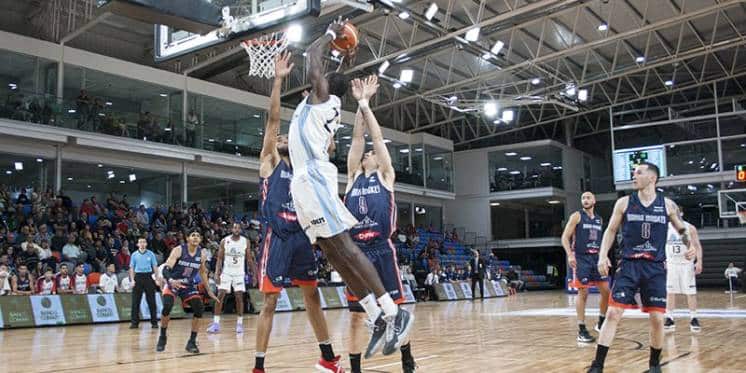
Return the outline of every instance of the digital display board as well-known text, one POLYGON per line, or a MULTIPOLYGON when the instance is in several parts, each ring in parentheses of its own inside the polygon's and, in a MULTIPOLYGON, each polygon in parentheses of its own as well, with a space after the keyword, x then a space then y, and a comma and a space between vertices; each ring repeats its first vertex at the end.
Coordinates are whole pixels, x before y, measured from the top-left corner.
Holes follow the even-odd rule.
POLYGON ((661 178, 668 174, 667 173, 665 150, 664 146, 655 146, 651 147, 615 150, 614 154, 614 178, 615 182, 631 181, 632 177, 635 168, 642 162, 648 162, 657 165, 660 171, 661 178))

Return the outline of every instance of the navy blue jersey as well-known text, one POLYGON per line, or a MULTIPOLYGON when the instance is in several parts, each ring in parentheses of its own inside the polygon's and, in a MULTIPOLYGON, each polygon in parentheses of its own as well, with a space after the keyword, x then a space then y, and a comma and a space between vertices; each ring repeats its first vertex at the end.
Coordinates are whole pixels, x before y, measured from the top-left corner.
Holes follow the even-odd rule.
POLYGON ((271 227, 274 234, 282 238, 286 238, 290 234, 301 231, 301 227, 298 222, 290 189, 290 185, 293 175, 292 168, 282 159, 275 168, 270 177, 261 179, 262 191, 261 212, 263 220, 271 227))
POLYGON ((581 218, 575 229, 574 244, 574 250, 577 255, 594 255, 599 253, 602 237, 602 218, 597 215, 591 218, 584 210, 580 210, 579 213, 581 218))
POLYGON ((202 248, 198 246, 194 255, 190 255, 188 245, 181 245, 181 255, 171 271, 173 280, 181 280, 185 284, 196 284, 200 282, 198 279, 199 273, 201 266, 201 256, 202 248))
POLYGON ((657 193, 654 201, 647 207, 643 206, 636 192, 630 195, 627 209, 624 213, 622 225, 622 257, 626 259, 643 259, 658 262, 665 262, 665 248, 667 239, 668 223, 668 218, 665 203, 665 198, 662 193, 657 193))
POLYGON ((375 172, 367 177, 363 172, 355 178, 345 197, 345 206, 359 222, 349 231, 355 243, 369 245, 390 239, 396 224, 396 206, 393 192, 389 190, 384 185, 379 173, 375 172))
POLYGON ((25 276, 18 275, 17 278, 17 290, 26 292, 27 291, 31 291, 30 273, 26 273, 25 276))

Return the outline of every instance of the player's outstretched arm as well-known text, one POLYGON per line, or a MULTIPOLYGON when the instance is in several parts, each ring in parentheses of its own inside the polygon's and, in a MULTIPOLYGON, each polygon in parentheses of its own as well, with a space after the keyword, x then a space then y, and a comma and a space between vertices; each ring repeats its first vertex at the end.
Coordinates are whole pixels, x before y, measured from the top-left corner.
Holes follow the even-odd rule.
POLYGON ((362 99, 358 99, 359 109, 363 115, 368 132, 371 139, 379 167, 384 179, 389 186, 393 186, 395 179, 395 173, 389 152, 384 142, 382 131, 376 117, 370 107, 370 100, 375 94, 379 86, 377 76, 371 75, 362 81, 363 87, 362 99))
MULTIPOLYGON (((355 117, 350 148, 348 152, 347 163, 348 185, 351 185, 356 172, 360 170, 361 166, 361 161, 365 147, 365 140, 364 136, 365 132, 365 124, 362 112, 358 109, 355 117)), ((362 94, 362 82, 358 79, 354 79, 351 83, 351 91, 354 98, 362 94)))
POLYGON ((561 239, 562 245, 566 253, 567 259, 569 264, 571 268, 576 269, 576 259, 573 250, 571 241, 575 232, 576 227, 580 220, 580 213, 575 211, 570 217, 564 229, 561 239))
POLYGON ((276 147, 277 137, 279 133, 281 118, 280 119, 282 85, 284 78, 290 74, 294 65, 291 61, 292 54, 286 52, 275 56, 275 77, 273 83, 270 99, 270 104, 269 111, 264 133, 263 144, 260 156, 260 177, 268 177, 279 162, 280 157, 276 147))
POLYGON ((331 41, 334 40, 341 31, 344 24, 341 17, 330 24, 325 34, 315 41, 307 48, 306 52, 308 60, 307 69, 307 73, 312 87, 312 91, 310 96, 311 104, 317 104, 325 102, 329 99, 329 95, 328 82, 324 74, 323 57, 327 50, 331 41))
POLYGON ((624 217, 624 213, 627 208, 629 197, 621 197, 615 204, 613 212, 606 230, 605 230, 602 241, 599 256, 598 268, 599 272, 602 276, 609 276, 609 269, 611 265, 608 254, 615 239, 619 228, 620 227, 624 217))
POLYGON ((217 256, 215 275, 215 280, 216 284, 220 285, 220 277, 222 273, 223 262, 224 262, 225 251, 224 247, 225 243, 225 239, 223 239, 222 241, 221 239, 219 250, 217 256))

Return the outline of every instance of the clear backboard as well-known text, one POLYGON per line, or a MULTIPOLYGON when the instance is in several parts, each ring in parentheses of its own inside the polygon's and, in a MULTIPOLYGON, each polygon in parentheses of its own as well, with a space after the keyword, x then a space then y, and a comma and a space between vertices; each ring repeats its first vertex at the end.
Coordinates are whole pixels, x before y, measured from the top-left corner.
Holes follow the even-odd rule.
POLYGON ((746 188, 742 189, 722 190, 718 191, 718 205, 721 218, 734 218, 738 217, 739 211, 741 212, 746 210, 746 188))
POLYGON ((320 14, 322 0, 208 0, 209 2, 222 8, 222 27, 205 34, 198 34, 176 29, 166 25, 155 25, 155 42, 154 51, 156 63, 175 58, 240 37, 257 34, 275 26, 305 17, 315 17, 320 14))

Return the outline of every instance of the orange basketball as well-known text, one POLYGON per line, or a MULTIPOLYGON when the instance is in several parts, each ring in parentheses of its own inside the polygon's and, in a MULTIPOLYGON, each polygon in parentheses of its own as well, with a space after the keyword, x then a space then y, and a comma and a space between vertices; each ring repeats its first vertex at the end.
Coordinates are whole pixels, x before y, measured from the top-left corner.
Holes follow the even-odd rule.
POLYGON ((337 38, 331 41, 331 47, 341 53, 347 55, 352 51, 357 48, 359 40, 358 35, 358 31, 356 27, 352 24, 348 22, 343 25, 342 32, 337 37, 337 38))

